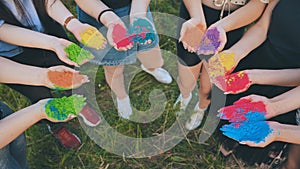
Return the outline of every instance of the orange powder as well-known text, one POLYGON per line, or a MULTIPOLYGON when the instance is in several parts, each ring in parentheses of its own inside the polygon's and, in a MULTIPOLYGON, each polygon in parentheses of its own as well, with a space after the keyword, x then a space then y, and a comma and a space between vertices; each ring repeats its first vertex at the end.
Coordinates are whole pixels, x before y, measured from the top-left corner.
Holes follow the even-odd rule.
POLYGON ((83 80, 83 76, 79 73, 67 72, 49 71, 48 72, 48 76, 49 80, 57 87, 60 88, 72 88, 73 84, 79 84, 83 80))

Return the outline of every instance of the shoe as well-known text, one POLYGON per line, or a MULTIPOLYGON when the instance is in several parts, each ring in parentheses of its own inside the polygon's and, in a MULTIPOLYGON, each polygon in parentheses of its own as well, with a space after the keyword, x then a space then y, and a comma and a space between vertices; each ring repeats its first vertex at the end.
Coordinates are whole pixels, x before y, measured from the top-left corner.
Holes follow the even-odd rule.
POLYGON ((192 98, 192 95, 191 92, 187 98, 183 98, 181 93, 180 95, 179 95, 173 106, 174 109, 180 101, 180 110, 185 111, 188 105, 192 98))
POLYGON ((199 103, 198 101, 194 109, 194 111, 197 113, 192 114, 191 118, 190 116, 190 121, 186 122, 185 127, 187 128, 185 129, 192 130, 193 130, 200 126, 201 123, 204 116, 205 112, 207 109, 207 107, 203 109, 200 109, 199 107, 199 103))
POLYGON ((64 147, 69 149, 73 148, 74 149, 78 149, 80 146, 81 145, 81 141, 78 136, 71 132, 65 127, 64 126, 62 127, 57 130, 52 131, 50 126, 48 124, 48 129, 60 142, 64 147))
POLYGON ((130 100, 128 95, 127 97, 123 99, 118 99, 117 97, 117 104, 118 112, 119 116, 120 116, 125 119, 129 119, 132 113, 132 110, 130 100))
POLYGON ((85 124, 91 127, 95 127, 96 126, 100 123, 101 119, 98 113, 96 112, 87 105, 85 105, 78 115, 79 116, 82 118, 85 124))
POLYGON ((151 71, 146 68, 145 68, 143 64, 141 64, 141 66, 142 70, 148 73, 153 76, 156 80, 162 83, 169 84, 172 82, 172 78, 168 72, 167 70, 166 72, 166 70, 162 68, 157 68, 153 70, 155 71, 151 71))

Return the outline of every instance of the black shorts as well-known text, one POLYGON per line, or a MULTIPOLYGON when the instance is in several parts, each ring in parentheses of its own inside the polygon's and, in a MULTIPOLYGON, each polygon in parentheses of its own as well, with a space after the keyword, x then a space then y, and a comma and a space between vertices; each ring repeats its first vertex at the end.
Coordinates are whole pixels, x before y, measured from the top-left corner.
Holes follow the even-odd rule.
MULTIPOLYGON (((189 66, 194 66, 201 62, 200 58, 204 58, 203 57, 199 57, 196 53, 191 53, 184 49, 183 45, 180 41, 180 43, 177 43, 177 54, 179 61, 182 65, 189 66)), ((202 4, 207 26, 208 27, 219 20, 220 12, 220 10, 216 10, 208 7, 202 4)), ((227 34, 227 42, 224 49, 228 49, 229 48, 239 40, 242 36, 244 32, 244 27, 237 29, 228 33, 227 34)), ((190 19, 189 13, 188 12, 184 4, 185 3, 181 3, 179 17, 182 19, 179 19, 178 24, 177 34, 178 38, 179 39, 181 27, 184 22, 190 19)), ((228 14, 225 10, 224 15, 225 16, 228 14)))

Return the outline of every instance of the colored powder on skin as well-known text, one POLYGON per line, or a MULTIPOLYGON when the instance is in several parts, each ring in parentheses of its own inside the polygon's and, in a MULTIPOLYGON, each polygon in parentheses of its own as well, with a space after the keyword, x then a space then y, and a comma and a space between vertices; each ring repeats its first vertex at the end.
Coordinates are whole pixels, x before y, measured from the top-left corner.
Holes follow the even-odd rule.
POLYGON ((116 26, 115 24, 113 28, 112 37, 115 44, 116 42, 117 48, 125 47, 133 44, 132 39, 128 34, 126 28, 125 28, 121 25, 120 24, 116 24, 116 26))
MULTIPOLYGON (((235 105, 227 106, 219 110, 219 114, 218 115, 221 119, 225 119, 230 121, 231 122, 253 121, 257 121, 266 120, 265 113, 266 115, 266 107, 264 103, 262 101, 254 102, 238 101, 240 102, 233 104, 235 105)), ((242 99, 245 100, 247 99, 242 99)))
POLYGON ((185 42, 190 46, 194 48, 195 48, 200 44, 201 40, 201 38, 204 34, 205 29, 204 28, 201 24, 199 24, 197 25, 188 31, 185 32, 181 41, 185 42))
POLYGON ((218 55, 216 55, 212 57, 209 60, 209 62, 208 73, 211 79, 215 78, 219 76, 225 76, 225 72, 223 67, 221 63, 218 55))
POLYGON ((106 40, 102 34, 95 28, 91 27, 88 28, 84 30, 84 31, 80 33, 80 38, 81 36, 82 42, 83 44, 94 48, 98 50, 102 48, 104 43, 106 40))
POLYGON ((54 84, 57 89, 59 89, 64 90, 72 88, 73 84, 80 84, 84 78, 83 75, 79 74, 80 73, 66 72, 52 71, 48 71, 48 77, 50 81, 54 84))
POLYGON ((231 138, 240 142, 245 141, 250 141, 256 143, 258 143, 264 141, 273 131, 270 127, 268 123, 265 121, 261 121, 257 122, 250 122, 236 123, 232 123, 228 125, 224 125, 220 130, 223 131, 223 134, 231 138))
POLYGON ((46 115, 52 119, 57 120, 64 120, 68 119, 70 115, 74 115, 77 116, 77 115, 82 109, 86 104, 86 98, 80 95, 74 95, 67 97, 65 96, 61 98, 58 98, 50 99, 45 106, 45 109, 46 115))
POLYGON ((220 46, 220 39, 219 41, 220 32, 216 29, 218 28, 214 28, 207 30, 207 31, 204 35, 198 48, 197 53, 199 54, 209 52, 211 51, 215 53, 220 46))
POLYGON ((78 64, 82 63, 85 60, 89 60, 93 58, 93 55, 88 51, 84 49, 83 49, 77 45, 73 43, 71 44, 63 50, 67 53, 67 54, 70 60, 78 64))
POLYGON ((226 93, 230 93, 234 94, 239 93, 245 91, 250 87, 251 83, 250 78, 249 80, 248 74, 243 71, 242 71, 232 74, 229 75, 216 77, 213 81, 217 87, 218 86, 221 89, 226 93))
POLYGON ((144 43, 151 39, 152 43, 155 39, 155 33, 153 25, 146 19, 142 18, 136 18, 130 26, 130 33, 133 37, 134 42, 137 43, 144 43))
POLYGON ((222 65, 224 69, 225 73, 225 75, 226 75, 232 72, 234 68, 235 60, 235 53, 230 53, 222 52, 221 54, 220 52, 219 58, 222 65))

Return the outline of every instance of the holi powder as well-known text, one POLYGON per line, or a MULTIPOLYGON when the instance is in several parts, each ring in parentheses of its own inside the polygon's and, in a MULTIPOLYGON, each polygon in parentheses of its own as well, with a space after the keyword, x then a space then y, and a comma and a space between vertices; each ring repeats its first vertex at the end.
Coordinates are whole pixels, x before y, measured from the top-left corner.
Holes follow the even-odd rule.
POLYGON ((240 142, 245 141, 250 141, 256 143, 262 142, 266 140, 266 139, 273 131, 270 127, 268 123, 265 121, 260 121, 256 122, 250 122, 236 123, 232 123, 227 125, 221 126, 223 127, 219 130, 223 131, 223 134, 231 138, 240 142))
POLYGON ((220 53, 219 58, 222 65, 224 69, 226 75, 232 72, 234 68, 235 60, 235 53, 230 53, 222 52, 224 53, 220 53))
POLYGON ((88 27, 88 28, 84 30, 84 31, 80 33, 80 36, 82 40, 83 45, 86 45, 94 48, 98 50, 102 48, 103 48, 103 46, 106 41, 106 39, 104 37, 96 28, 92 27, 88 27))
POLYGON ((243 101, 238 101, 240 102, 233 104, 235 105, 227 106, 219 110, 219 112, 218 116, 222 119, 228 120, 231 122, 253 121, 259 121, 266 120, 266 116, 265 118, 266 112, 266 106, 262 101, 256 102, 249 102, 245 100, 247 99, 243 99, 243 101))
POLYGON ((234 68, 235 60, 235 53, 230 53, 222 52, 222 53, 215 55, 209 59, 209 64, 208 71, 210 78, 215 78, 219 76, 224 76, 229 74, 233 71, 235 67, 234 68))
POLYGON ((199 47, 198 45, 197 53, 200 54, 208 52, 212 52, 215 53, 220 46, 220 37, 219 39, 220 33, 217 28, 213 28, 208 30, 207 31, 204 35, 201 41, 199 47))
POLYGON ((82 109, 86 104, 86 98, 80 95, 74 95, 67 97, 65 96, 61 98, 58 98, 50 99, 45 106, 45 111, 47 116, 52 119, 57 120, 64 120, 68 119, 70 115, 74 115, 77 116, 77 115, 82 109))
POLYGON ((201 38, 204 34, 205 29, 204 28, 201 24, 199 24, 197 25, 188 31, 186 31, 184 35, 181 36, 183 37, 181 41, 185 42, 192 47, 195 48, 200 44, 201 40, 201 38))
POLYGON ((113 28, 112 37, 115 44, 116 42, 117 48, 126 47, 133 44, 131 36, 128 35, 126 28, 125 29, 122 25, 118 24, 115 24, 113 28))
POLYGON ((89 60, 93 58, 93 55, 88 51, 84 49, 83 49, 77 45, 73 43, 71 44, 63 50, 67 53, 67 54, 70 60, 78 64, 80 64, 85 60, 89 60))
POLYGON ((146 42, 151 39, 152 43, 155 39, 155 31, 153 26, 147 19, 141 18, 135 18, 133 22, 130 26, 130 30, 129 31, 133 38, 133 40, 135 43, 139 43, 141 44, 146 42))
POLYGON ((71 89, 73 86, 73 84, 80 84, 82 81, 84 77, 80 74, 79 73, 67 72, 52 71, 48 71, 48 79, 54 84, 56 88, 62 90, 71 89))
POLYGON ((251 85, 251 82, 248 76, 248 74, 243 71, 241 71, 236 73, 224 76, 219 76, 213 79, 213 83, 222 90, 226 93, 236 94, 242 92, 246 91, 251 85))

